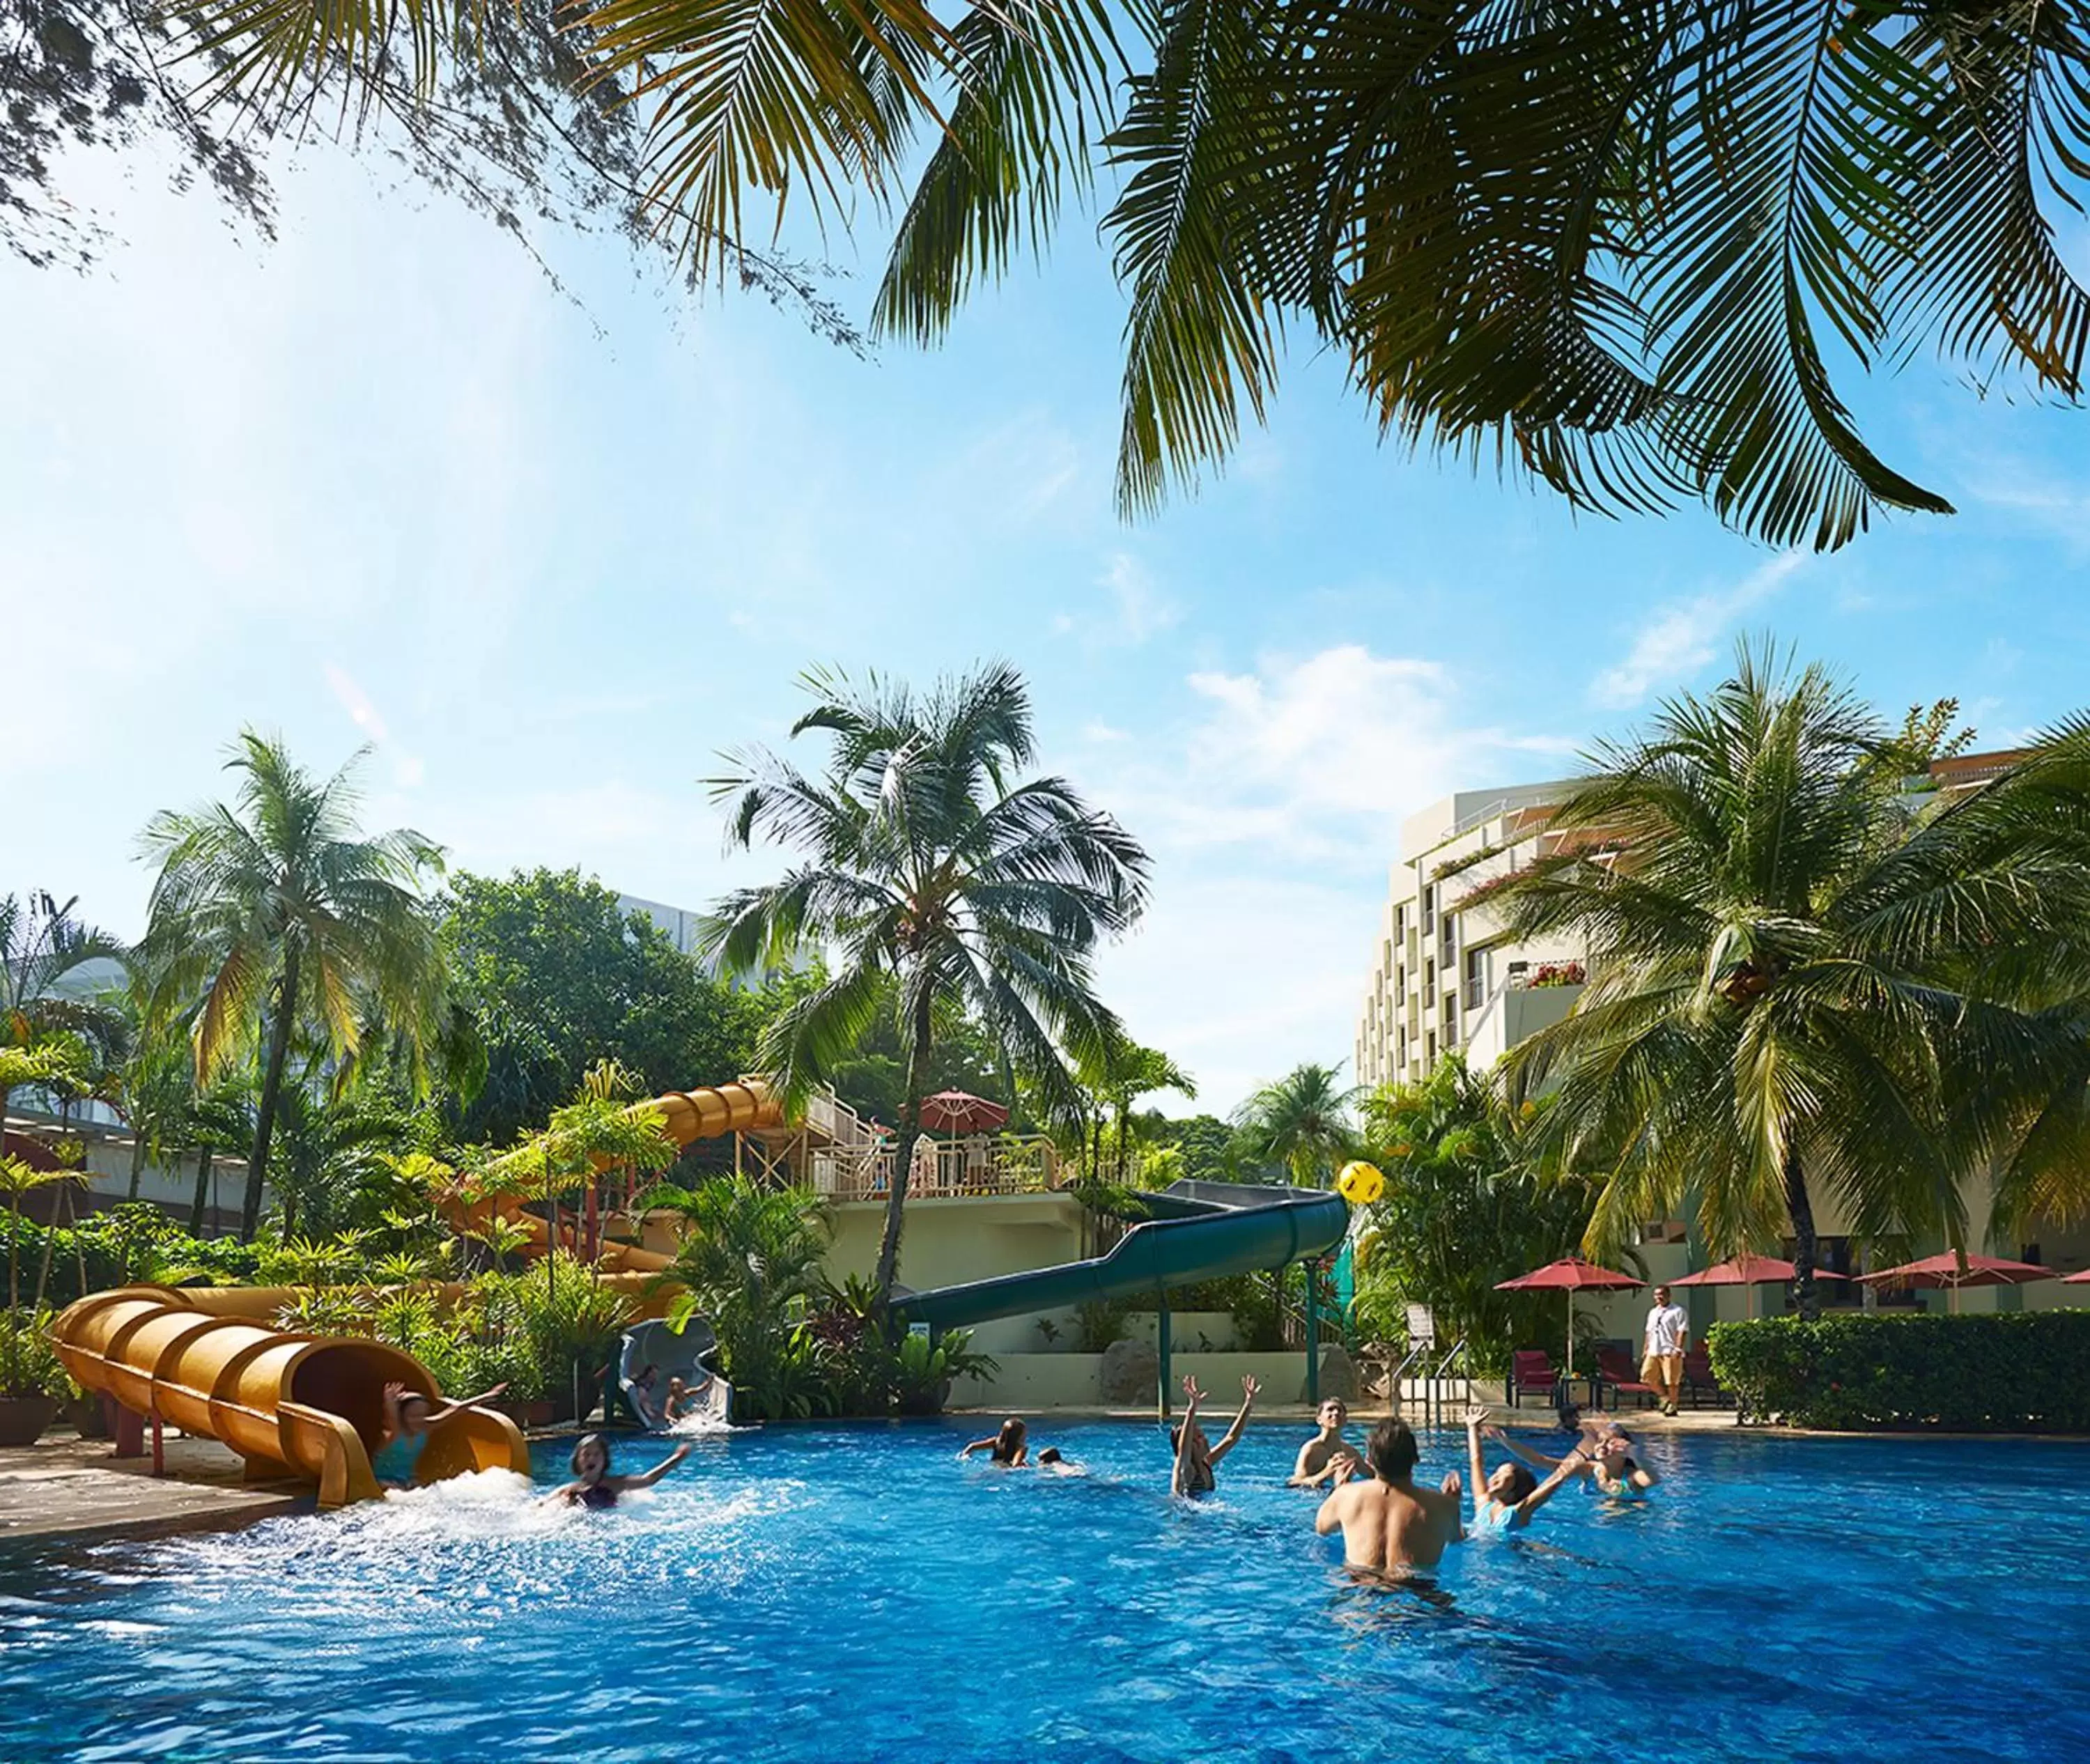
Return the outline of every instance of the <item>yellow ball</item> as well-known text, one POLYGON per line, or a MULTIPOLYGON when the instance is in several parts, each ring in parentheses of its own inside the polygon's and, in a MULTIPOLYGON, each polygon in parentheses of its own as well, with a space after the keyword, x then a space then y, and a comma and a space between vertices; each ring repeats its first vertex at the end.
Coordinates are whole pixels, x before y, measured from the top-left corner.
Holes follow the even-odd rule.
POLYGON ((1355 1206, 1370 1205, 1382 1195, 1384 1187, 1384 1179, 1380 1171, 1369 1163, 1352 1162, 1345 1165, 1339 1174, 1335 1185, 1337 1191, 1347 1202, 1355 1206))

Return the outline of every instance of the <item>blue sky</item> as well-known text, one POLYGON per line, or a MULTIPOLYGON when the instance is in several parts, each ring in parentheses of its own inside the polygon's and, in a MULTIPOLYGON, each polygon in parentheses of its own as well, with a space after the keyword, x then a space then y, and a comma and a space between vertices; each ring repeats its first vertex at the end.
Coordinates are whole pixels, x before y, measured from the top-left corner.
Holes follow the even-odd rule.
MULTIPOLYGON (((2085 703, 2090 458, 2081 415, 1975 398, 1927 362, 1866 390, 1860 408, 1890 458, 1962 506, 1953 521, 1900 520, 1830 559, 1776 556, 1693 512, 1626 525, 1577 518, 1536 493, 1383 449, 1329 361, 1296 359, 1275 411, 1223 478, 1135 527, 1112 511, 1120 304, 1088 222, 1069 225, 1052 262, 976 299, 944 350, 852 359, 759 301, 733 295, 692 308, 606 244, 553 239, 564 295, 510 242, 440 201, 413 201, 332 156, 285 174, 279 242, 242 237, 209 201, 91 164, 80 175, 124 242, 85 279, 0 260, 0 332, 15 341, 12 418, 0 432, 0 600, 11 652, 0 890, 48 886, 121 933, 140 930, 148 882, 133 842, 152 811, 214 794, 224 745, 245 722, 281 731, 308 764, 329 768, 368 739, 368 820, 419 827, 471 869, 575 863, 624 890, 695 907, 780 860, 722 858, 719 821, 698 785, 721 747, 782 739, 809 664, 929 674, 994 654, 1013 658, 1033 680, 1049 763, 1118 812, 1157 860, 1146 927, 1103 962, 1105 989, 1135 1034, 1173 1052, 1220 1110, 1300 1059, 1344 1059, 1400 818, 1448 789, 1558 774, 1592 738, 1625 729, 1662 694, 1714 679, 1735 633, 1768 629, 1838 665, 1886 708, 1956 693, 1990 745, 2085 703)), ((871 242, 839 298, 860 315, 875 278, 871 242)))

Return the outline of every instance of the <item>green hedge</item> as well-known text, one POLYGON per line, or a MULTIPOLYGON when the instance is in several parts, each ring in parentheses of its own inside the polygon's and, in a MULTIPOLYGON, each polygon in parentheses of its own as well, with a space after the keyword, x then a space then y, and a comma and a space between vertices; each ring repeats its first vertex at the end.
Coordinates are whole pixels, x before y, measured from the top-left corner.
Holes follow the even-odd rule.
POLYGON ((2090 1310, 2062 1310, 1959 1316, 1838 1314, 1809 1323, 1790 1317, 1714 1324, 1709 1333, 1709 1352, 1715 1371, 1749 1414, 1817 1428, 1934 1427, 1959 1431, 2090 1431, 2090 1310))

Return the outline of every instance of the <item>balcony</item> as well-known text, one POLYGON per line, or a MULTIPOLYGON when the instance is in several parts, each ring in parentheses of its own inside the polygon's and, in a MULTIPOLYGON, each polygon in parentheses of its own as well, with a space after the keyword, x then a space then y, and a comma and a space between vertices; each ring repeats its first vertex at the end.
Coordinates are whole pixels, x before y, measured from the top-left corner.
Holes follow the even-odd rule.
MULTIPOLYGON (((1044 1137, 986 1134, 954 1139, 923 1138, 917 1142, 908 1191, 908 1202, 1056 1192, 1065 1185, 1068 1177, 1055 1147, 1044 1137)), ((838 1201, 882 1200, 890 1194, 893 1153, 886 1149, 861 1156, 837 1156, 814 1147, 804 1164, 804 1184, 824 1198, 838 1201)))

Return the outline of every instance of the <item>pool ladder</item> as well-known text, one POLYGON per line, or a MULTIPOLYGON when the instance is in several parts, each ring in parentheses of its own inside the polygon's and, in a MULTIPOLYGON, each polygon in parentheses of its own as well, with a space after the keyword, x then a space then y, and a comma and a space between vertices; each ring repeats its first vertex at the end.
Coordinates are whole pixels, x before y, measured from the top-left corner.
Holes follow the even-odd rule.
POLYGON ((1414 1347, 1389 1376, 1389 1400, 1396 1413, 1408 1407, 1409 1383, 1419 1383, 1421 1418, 1424 1426, 1444 1426, 1456 1401, 1460 1416, 1473 1400, 1470 1360, 1466 1339, 1462 1336, 1441 1358, 1431 1362, 1437 1345, 1426 1341, 1414 1347))

